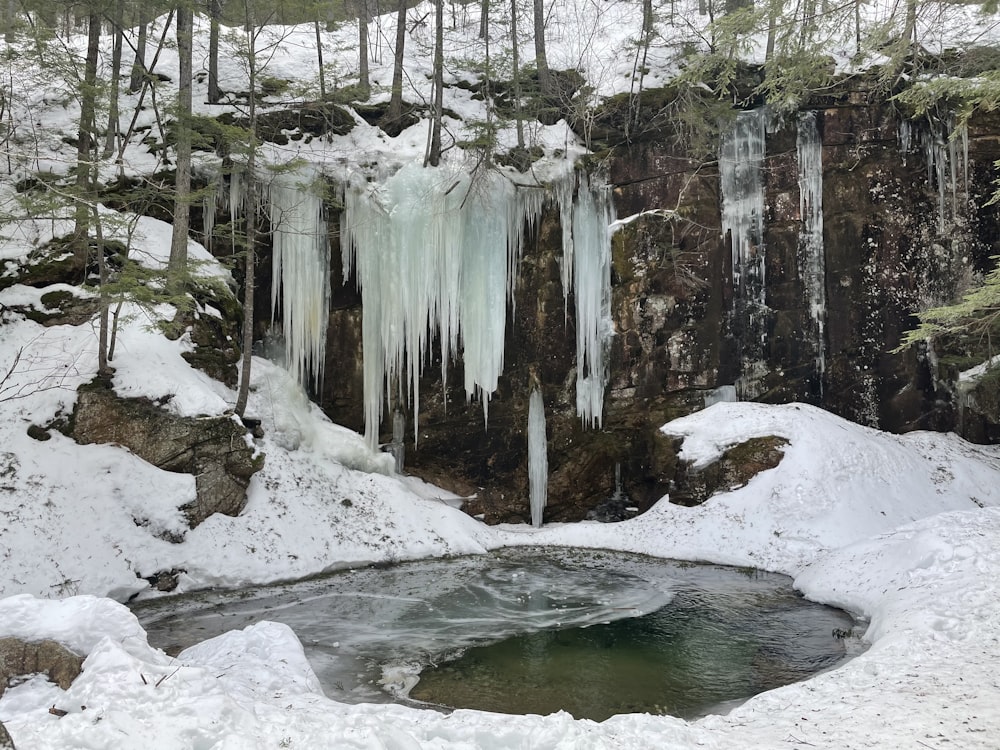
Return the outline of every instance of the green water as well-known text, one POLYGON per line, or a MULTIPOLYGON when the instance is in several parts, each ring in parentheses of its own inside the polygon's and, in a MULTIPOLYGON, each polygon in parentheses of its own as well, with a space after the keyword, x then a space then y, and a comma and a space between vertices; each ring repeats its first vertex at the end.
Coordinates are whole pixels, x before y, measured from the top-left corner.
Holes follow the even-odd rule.
POLYGON ((806 602, 788 591, 740 601, 703 602, 704 593, 694 590, 681 594, 668 606, 650 615, 591 626, 536 632, 513 637, 499 643, 471 648, 452 661, 424 669, 409 697, 432 704, 509 713, 551 713, 563 709, 577 718, 602 720, 619 713, 647 712, 692 718, 772 688, 800 680, 845 659, 844 644, 833 635, 833 629, 850 628, 850 620, 843 613, 806 602))
POLYGON ((607 551, 547 548, 502 550, 492 554, 347 570, 303 581, 231 591, 210 591, 137 603, 133 608, 153 644, 175 654, 200 641, 265 620, 286 623, 297 635, 328 697, 347 703, 396 702, 435 708, 475 708, 499 712, 547 714, 562 709, 577 717, 600 720, 621 712, 649 712, 691 717, 722 710, 761 691, 802 679, 846 659, 845 642, 832 635, 855 625, 847 613, 805 600, 793 591, 788 577, 719 566, 693 564, 607 551))

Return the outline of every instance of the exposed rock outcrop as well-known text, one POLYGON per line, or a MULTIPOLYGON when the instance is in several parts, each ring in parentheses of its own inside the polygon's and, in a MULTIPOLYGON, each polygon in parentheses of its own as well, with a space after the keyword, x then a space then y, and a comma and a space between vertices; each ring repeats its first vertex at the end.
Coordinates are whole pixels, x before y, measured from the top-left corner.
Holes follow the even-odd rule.
POLYGON ((15 746, 12 739, 2 722, 0 722, 0 750, 15 750, 15 746))
MULTIPOLYGON (((525 248, 507 324, 503 373, 489 406, 489 425, 484 428, 481 404, 466 404, 461 362, 450 364, 447 382, 441 383, 439 362, 427 362, 420 392, 419 432, 417 446, 407 429, 406 470, 464 494, 477 494, 465 507, 489 521, 529 521, 526 428, 529 387, 536 382, 545 400, 550 477, 545 521, 577 521, 617 496, 641 512, 669 490, 677 457, 657 428, 716 400, 738 397, 778 403, 798 401, 815 404, 854 421, 890 431, 967 429, 968 436, 993 440, 990 430, 959 417, 953 375, 917 349, 893 353, 915 312, 953 297, 1000 252, 998 208, 987 204, 993 192, 993 165, 1000 156, 1000 116, 980 115, 952 140, 948 117, 910 119, 858 79, 809 103, 807 113, 792 113, 761 128, 759 237, 747 251, 758 268, 759 297, 750 309, 740 299, 746 279, 735 267, 731 228, 722 221, 724 202, 718 143, 692 150, 670 116, 675 93, 643 91, 643 123, 611 115, 595 121, 618 216, 640 216, 614 234, 612 253, 612 337, 602 427, 584 428, 576 414, 576 359, 573 296, 565 297, 560 280, 561 238, 559 211, 548 208, 525 248), (808 238, 802 142, 805 121, 813 140, 822 221, 808 238), (806 258, 808 244, 822 244, 823 258, 806 258), (967 136, 969 150, 950 145, 967 136)), ((360 304, 354 282, 332 263, 333 306, 327 343, 326 381, 316 399, 335 421, 362 429, 360 304)), ((710 489, 693 490, 688 502, 702 501, 710 489)), ((713 125, 705 139, 719 139, 713 125)))
POLYGON ((714 495, 743 487, 760 472, 777 467, 784 456, 782 448, 788 441, 778 436, 764 436, 749 439, 726 449, 717 460, 696 469, 689 464, 680 461, 676 466, 676 471, 670 479, 669 501, 673 503, 686 506, 700 505, 714 495))
MULTIPOLYGON (((77 655, 58 642, 51 640, 31 642, 12 637, 2 637, 0 641, 0 696, 4 693, 12 678, 42 673, 62 689, 68 689, 73 680, 80 674, 84 658, 77 655)), ((0 749, 4 745, 0 741, 0 749)))
POLYGON ((193 418, 174 415, 147 399, 127 399, 117 396, 106 380, 97 379, 79 390, 76 407, 70 421, 69 435, 81 443, 111 443, 123 446, 150 463, 167 471, 189 473, 196 477, 197 499, 182 509, 192 529, 214 512, 234 516, 240 513, 246 502, 246 489, 253 474, 263 466, 263 455, 256 452, 248 430, 231 415, 193 418))

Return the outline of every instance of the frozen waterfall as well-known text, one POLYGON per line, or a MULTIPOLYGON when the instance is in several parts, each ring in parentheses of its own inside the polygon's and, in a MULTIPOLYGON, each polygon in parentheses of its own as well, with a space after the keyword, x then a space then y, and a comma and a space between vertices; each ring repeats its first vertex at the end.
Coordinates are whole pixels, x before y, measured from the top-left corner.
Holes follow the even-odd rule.
POLYGON ((609 188, 593 188, 584 173, 580 179, 575 201, 572 196, 573 182, 560 184, 558 196, 563 226, 563 254, 562 275, 564 294, 574 293, 576 319, 577 399, 577 414, 586 425, 600 427, 602 423, 604 391, 607 380, 607 359, 612 335, 610 266, 611 262, 611 238, 609 227, 615 218, 609 188))
POLYGON ((354 270, 362 293, 366 436, 372 446, 377 443, 384 399, 409 396, 414 416, 419 410, 419 376, 435 334, 439 340, 443 380, 451 358, 463 353, 466 397, 480 397, 486 418, 489 400, 502 373, 508 300, 512 295, 524 227, 536 224, 546 195, 541 188, 516 188, 510 181, 492 173, 474 182, 465 172, 423 168, 416 164, 407 166, 379 184, 358 181, 347 188, 341 227, 346 274, 354 270))
POLYGON ((547 502, 547 492, 548 472, 546 427, 543 397, 539 389, 535 387, 530 394, 527 430, 529 494, 531 522, 534 527, 542 526, 543 512, 547 502))
POLYGON ((764 201, 763 169, 766 128, 771 116, 766 109, 739 112, 729 131, 723 135, 720 147, 719 165, 722 200, 721 217, 723 239, 728 236, 731 248, 734 307, 733 324, 741 351, 742 373, 736 384, 739 398, 751 398, 757 395, 757 378, 764 369, 764 347, 768 314, 765 293, 764 201))
POLYGON ((299 383, 306 384, 310 378, 315 388, 322 382, 330 297, 329 274, 329 242, 321 191, 315 188, 316 176, 307 170, 297 170, 274 176, 267 190, 268 208, 273 250, 272 321, 280 302, 285 346, 286 366, 294 375, 299 383))
POLYGON ((801 277, 805 292, 807 306, 812 322, 812 336, 815 349, 816 367, 821 392, 825 366, 826 276, 823 230, 823 182, 822 141, 817 125, 815 112, 802 112, 798 118, 797 147, 801 226, 799 238, 799 261, 801 277))
POLYGON ((587 422, 600 425, 606 379, 606 352, 611 333, 610 300, 610 239, 608 228, 612 215, 609 189, 592 189, 584 175, 574 197, 573 182, 561 183, 554 193, 541 186, 515 185, 508 177, 495 172, 473 177, 461 170, 427 169, 412 163, 379 183, 358 179, 346 187, 340 228, 346 275, 354 272, 362 294, 366 438, 376 446, 383 410, 397 398, 409 399, 411 414, 419 414, 419 378, 433 341, 439 341, 442 379, 446 381, 448 362, 462 356, 467 399, 480 399, 486 421, 489 402, 503 370, 508 302, 512 305, 525 231, 535 228, 547 199, 557 201, 564 221, 564 284, 571 278, 576 301, 578 414, 587 422))

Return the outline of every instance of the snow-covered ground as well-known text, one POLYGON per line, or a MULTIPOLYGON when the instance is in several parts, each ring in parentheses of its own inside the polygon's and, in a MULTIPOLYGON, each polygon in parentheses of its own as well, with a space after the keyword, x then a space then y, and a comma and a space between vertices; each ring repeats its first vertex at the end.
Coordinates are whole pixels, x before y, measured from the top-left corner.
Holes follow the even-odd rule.
MULTIPOLYGON (((970 446, 953 436, 919 433, 898 438, 854 425, 811 407, 721 403, 667 426, 685 437, 685 455, 699 461, 748 436, 778 434, 790 440, 782 463, 739 489, 690 509, 662 502, 637 519, 617 524, 487 528, 400 478, 360 472, 337 462, 376 466, 359 437, 330 424, 306 405, 282 372, 260 360, 255 406, 265 423, 267 464, 252 482, 250 505, 240 518, 214 517, 173 546, 131 521, 137 511, 191 496, 192 484, 149 467, 117 447, 76 445, 59 437, 55 449, 23 439, 25 411, 3 403, 4 471, 1 635, 56 638, 87 657, 82 674, 66 692, 38 676, 8 690, 0 701, 0 715, 20 748, 398 748, 993 747, 1000 731, 1000 512, 997 508, 1000 450, 970 446), (172 659, 151 647, 129 610, 111 599, 71 592, 124 595, 143 587, 135 576, 175 565, 187 569, 182 587, 284 579, 347 563, 477 551, 512 544, 584 545, 763 567, 790 573, 805 594, 870 618, 867 651, 833 672, 757 696, 724 716, 710 716, 692 723, 669 717, 626 714, 599 724, 560 715, 515 717, 461 710, 449 715, 391 705, 343 705, 324 698, 294 634, 285 626, 266 622, 205 642, 172 659), (47 712, 51 705, 69 712, 61 718, 47 712)), ((85 328, 62 331, 66 339, 93 337, 85 328)), ((50 391, 20 401, 52 401, 50 391)), ((187 375, 176 362, 170 374, 187 375)))
MULTIPOLYGON (((83 673, 66 692, 36 676, 0 697, 0 716, 21 750, 106 749, 443 748, 995 748, 1000 737, 1000 449, 975 447, 948 435, 891 436, 848 423, 811 407, 718 404, 666 427, 684 438, 685 456, 700 462, 748 436, 780 434, 789 441, 784 460, 743 487, 692 509, 661 502, 644 515, 624 523, 488 528, 460 512, 435 488, 392 474, 387 456, 371 454, 361 437, 326 421, 282 368, 255 359, 250 411, 263 421, 265 468, 252 479, 247 508, 238 518, 215 516, 188 532, 177 508, 195 497, 193 477, 159 471, 116 446, 79 445, 55 432, 45 443, 27 436, 27 427, 71 410, 76 388, 96 373, 96 333, 92 325, 43 327, 4 310, 9 305, 43 306, 41 290, 15 285, 0 293, 0 387, 0 636, 53 637, 87 656, 83 673), (119 602, 147 590, 146 575, 180 568, 180 590, 291 579, 347 565, 488 550, 518 544, 579 545, 758 567, 790 574, 805 594, 869 618, 869 650, 833 672, 757 696, 729 713, 690 723, 670 717, 627 715, 599 724, 562 715, 514 717, 459 710, 449 715, 390 705, 344 705, 325 699, 292 631, 268 622, 213 640, 172 659, 151 648, 134 617, 119 602), (178 545, 159 538, 164 531, 184 536, 178 545)), ((191 341, 163 339, 146 324, 171 309, 132 309, 120 334, 114 386, 121 395, 171 396, 169 407, 185 415, 224 413, 236 394, 189 367, 180 355, 191 341)), ((46 169, 63 175, 75 156, 62 137, 72 135, 79 108, 52 67, 35 67, 26 47, 3 59, 14 116, 9 133, 15 177, 46 169)), ((565 2, 551 19, 549 61, 555 68, 581 67, 599 96, 632 89, 640 4, 565 2)), ((266 148, 263 160, 284 165, 298 157, 348 174, 363 162, 387 170, 423 157, 426 122, 391 138, 360 121, 348 136, 266 148)), ((275 45, 266 75, 307 81, 295 96, 314 97, 312 26, 269 33, 275 45)), ((920 40, 944 46, 973 28, 980 42, 996 36, 973 6, 922 4, 920 40)), ((69 230, 64 219, 36 219, 4 224, 0 263, 20 263, 29 249, 69 230)), ((665 81, 671 45, 693 39, 704 24, 692 10, 661 21, 644 87, 665 81)), ((412 25, 408 100, 429 96, 429 26, 412 25)), ((133 244, 148 265, 162 264, 171 227, 142 217, 133 244)), ((324 32, 328 64, 351 83, 354 28, 324 32)), ((472 6, 453 6, 458 14, 448 34, 448 59, 471 55, 476 21, 472 6)), ((528 138, 554 153, 582 154, 583 146, 562 122, 532 128, 528 138)), ((372 67, 377 97, 385 98, 394 20, 386 15, 374 27, 381 55, 372 67)), ((445 106, 467 119, 446 123, 457 139, 481 111, 467 90, 449 87, 445 106)), ((225 34, 223 88, 244 89, 236 31, 225 34)), ((123 171, 143 175, 159 167, 158 157, 136 141, 126 149, 123 171)), ((884 21, 889 4, 862 5, 869 22, 884 21)), ((206 261, 200 272, 222 274, 194 242, 190 255, 206 261)), ((176 53, 166 48, 157 70, 176 71, 176 53)), ((138 125, 156 129, 153 108, 146 106, 138 125)), ((845 48, 835 55, 845 65, 853 32, 844 26, 845 48)), ((134 95, 123 100, 123 126, 137 102, 134 95)), ((465 157, 457 147, 445 157, 455 169, 465 157)), ((202 58, 206 47, 203 21, 195 42, 202 58)), ((201 156, 200 170, 211 171, 215 156, 201 156)), ((7 210, 10 181, 0 191, 7 210)), ((119 170, 109 159, 102 174, 119 170)), ((500 139, 514 137, 509 122, 500 139)))

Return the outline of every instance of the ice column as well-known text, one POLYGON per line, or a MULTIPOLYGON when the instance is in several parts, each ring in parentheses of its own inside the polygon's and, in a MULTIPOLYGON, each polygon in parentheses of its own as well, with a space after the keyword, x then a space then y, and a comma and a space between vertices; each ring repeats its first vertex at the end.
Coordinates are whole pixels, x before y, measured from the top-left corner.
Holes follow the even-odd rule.
POLYGON ((721 218, 723 237, 728 236, 731 244, 732 272, 734 295, 733 325, 741 350, 742 374, 736 385, 739 398, 751 398, 757 395, 756 375, 764 369, 764 348, 768 310, 765 303, 765 251, 763 239, 764 192, 763 185, 763 162, 765 154, 765 137, 768 115, 766 109, 738 112, 730 131, 721 140, 719 165, 722 200, 721 218))
POLYGON ((538 527, 542 525, 543 511, 547 502, 547 490, 548 472, 546 426, 543 398, 540 389, 536 388, 530 393, 527 431, 528 445, 528 466, 530 509, 532 526, 538 527))
MULTIPOLYGON (((566 286, 567 268, 572 275, 576 317, 577 384, 577 413, 585 424, 598 427, 602 425, 604 392, 607 381, 607 359, 612 335, 610 266, 611 262, 611 238, 609 227, 614 218, 609 187, 592 188, 586 175, 582 174, 571 214, 571 237, 566 237, 567 229, 564 223, 563 261, 564 291, 568 291, 566 286)), ((567 212, 564 207, 571 197, 564 187, 559 195, 564 222, 567 212)))
MULTIPOLYGON (((440 340, 443 379, 450 359, 462 353, 467 398, 480 397, 485 415, 502 370, 508 299, 512 295, 524 228, 538 221, 545 193, 539 188, 517 188, 501 175, 489 174, 473 182, 467 173, 445 169, 425 169, 416 164, 407 166, 377 185, 358 180, 346 190, 341 232, 346 273, 356 272, 362 295, 366 436, 371 446, 377 443, 384 398, 397 382, 411 401, 414 416, 419 412, 419 377, 434 335, 440 340)), ((419 427, 414 417, 415 436, 419 427)))
POLYGON ((329 311, 330 290, 329 281, 329 241, 320 193, 314 186, 316 176, 305 170, 275 176, 268 189, 269 213, 273 249, 272 320, 280 302, 285 345, 286 365, 300 383, 306 384, 310 378, 315 388, 322 382, 329 311))
POLYGON ((801 226, 799 238, 799 263, 808 309, 812 322, 812 334, 816 356, 816 369, 822 390, 822 380, 825 369, 825 323, 826 317, 825 254, 823 234, 823 186, 822 141, 817 127, 815 111, 801 113, 798 120, 797 147, 801 226))

